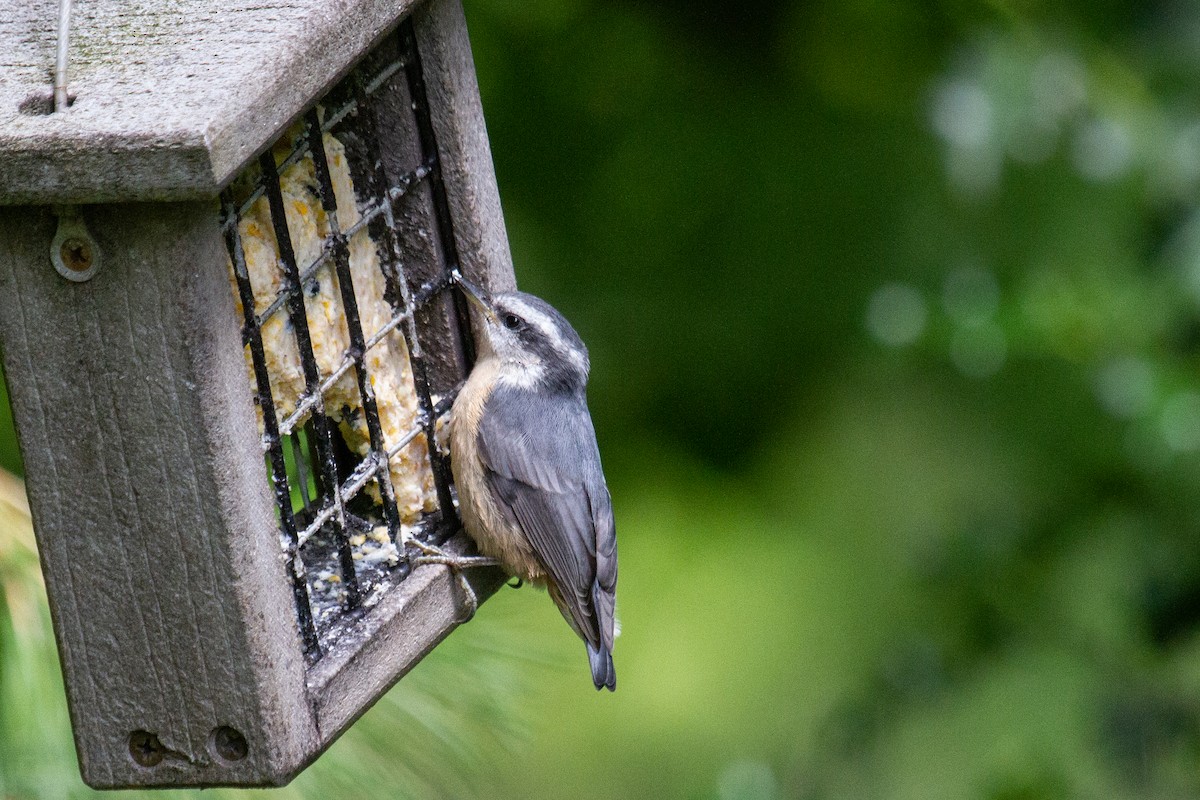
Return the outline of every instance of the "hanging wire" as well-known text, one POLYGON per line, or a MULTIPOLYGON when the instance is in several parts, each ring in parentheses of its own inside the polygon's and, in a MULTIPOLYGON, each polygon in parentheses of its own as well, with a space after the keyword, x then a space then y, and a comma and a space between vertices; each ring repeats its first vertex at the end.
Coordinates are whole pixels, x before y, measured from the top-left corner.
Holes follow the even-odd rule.
POLYGON ((67 83, 67 74, 69 47, 72 0, 60 0, 57 41, 57 48, 54 87, 54 107, 55 113, 65 111, 69 105, 69 99, 67 83))

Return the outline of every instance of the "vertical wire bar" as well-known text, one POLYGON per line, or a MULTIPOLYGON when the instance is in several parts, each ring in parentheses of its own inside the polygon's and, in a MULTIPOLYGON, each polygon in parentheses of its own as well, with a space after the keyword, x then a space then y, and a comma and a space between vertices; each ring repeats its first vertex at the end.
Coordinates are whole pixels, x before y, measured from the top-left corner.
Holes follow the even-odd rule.
POLYGON ((361 596, 349 541, 345 508, 342 501, 334 452, 330 421, 324 411, 324 401, 320 394, 320 376, 311 341, 302 286, 287 223, 283 196, 273 154, 268 149, 259 160, 284 276, 283 292, 287 292, 287 308, 297 343, 307 393, 317 393, 311 416, 323 487, 335 510, 332 518, 347 608, 355 608, 361 603, 361 596))
MULTIPOLYGON (((411 16, 399 28, 400 45, 423 161, 432 165, 430 176, 430 188, 443 258, 443 276, 448 280, 458 260, 457 249, 453 234, 452 220, 442 178, 442 170, 411 16)), ((415 311, 410 317, 411 338, 410 351, 413 355, 414 376, 425 417, 428 450, 443 517, 443 527, 435 537, 439 543, 459 528, 461 524, 454 506, 450 486, 452 481, 448 459, 436 445, 435 431, 436 423, 427 374, 417 338, 415 311)), ((452 292, 453 302, 460 329, 468 333, 460 338, 463 344, 465 361, 469 367, 474 361, 473 339, 470 335, 469 316, 462 297, 458 292, 452 292)), ((389 224, 394 223, 389 213, 389 224)), ((407 275, 403 283, 408 284, 407 275)))
MULTIPOLYGON (((395 206, 402 202, 405 195, 401 194, 384 201, 383 212, 385 227, 385 258, 381 265, 387 287, 387 293, 396 313, 405 315, 406 322, 402 330, 409 352, 414 385, 422 415, 421 426, 427 441, 427 451, 438 497, 442 526, 452 531, 460 527, 449 488, 448 464, 436 446, 436 418, 416 325, 416 311, 421 304, 414 300, 411 284, 404 270, 398 242, 399 236, 395 216, 395 206), (441 464, 445 465, 446 473, 438 472, 441 464)), ((381 155, 376 147, 378 126, 370 103, 360 82, 356 87, 361 126, 363 127, 368 159, 374 166, 370 180, 383 188, 379 190, 382 197, 388 198, 387 180, 381 155)), ((435 531, 435 540, 439 541, 447 537, 435 531)), ((402 63, 407 67, 407 59, 402 55, 402 63)))
MULTIPOLYGON (((405 322, 402 331, 409 350, 413 381, 421 411, 420 425, 425 435, 429 460, 438 497, 438 504, 442 514, 441 523, 454 531, 459 527, 450 487, 449 465, 436 444, 436 430, 437 416, 433 402, 417 326, 416 311, 424 304, 413 295, 411 283, 404 269, 398 249, 393 245, 392 262, 398 275, 390 277, 394 284, 391 292, 396 299, 397 313, 405 313, 405 322)), ((392 203, 385 205, 384 218, 389 229, 395 231, 396 221, 392 203)), ((439 532, 434 538, 439 541, 447 537, 439 532)))
MULTIPOLYGON (((402 269, 393 210, 394 203, 400 202, 401 196, 391 199, 382 153, 379 149, 379 128, 376 117, 375 106, 368 97, 363 74, 359 73, 354 78, 355 99, 358 110, 357 116, 366 162, 370 167, 366 172, 368 192, 383 207, 381 254, 381 270, 385 283, 385 297, 396 314, 405 314, 407 318, 401 330, 408 351, 414 388, 416 392, 416 362, 413 356, 415 335, 410 335, 409 330, 416 312, 410 305, 407 290, 408 285, 402 269)), ((418 400, 423 418, 428 413, 418 392, 418 400)), ((403 543, 397 539, 398 547, 403 543)), ((405 66, 401 60, 401 70, 405 66)))
MULTIPOLYGON (((401 332, 408 350, 414 387, 416 392, 416 382, 414 353, 415 329, 411 329, 415 312, 409 300, 408 283, 403 273, 393 210, 394 204, 400 202, 402 194, 392 199, 382 154, 379 148, 379 128, 374 104, 369 99, 362 72, 354 76, 354 89, 358 123, 366 162, 370 166, 366 171, 368 192, 381 206, 383 212, 380 255, 380 266, 385 282, 385 297, 395 313, 407 316, 401 332)), ((418 400, 423 418, 429 416, 418 392, 418 400)), ((452 504, 449 511, 453 519, 455 514, 452 504)), ((404 69, 404 61, 399 61, 399 68, 404 69)), ((407 554, 403 568, 408 569, 407 554)), ((419 177, 414 177, 412 181, 414 186, 419 177)))
POLYGON ((365 363, 366 345, 350 270, 348 241, 341 231, 337 214, 337 205, 327 155, 325 151, 318 112, 314 109, 307 114, 307 132, 320 199, 327 219, 333 261, 338 283, 351 346, 349 354, 353 359, 359 393, 362 401, 372 454, 378 463, 375 479, 379 487, 391 541, 398 545, 400 541, 400 522, 376 398, 365 363))
POLYGON ((392 210, 393 203, 398 202, 401 198, 391 199, 382 155, 378 147, 379 141, 378 127, 374 107, 367 96, 363 75, 356 73, 354 82, 355 100, 358 110, 357 116, 366 162, 371 166, 366 172, 369 194, 380 203, 383 211, 381 272, 385 280, 385 294, 396 314, 408 313, 399 284, 400 259, 392 210))
POLYGON ((271 466, 275 498, 287 544, 285 551, 286 568, 292 585, 300 631, 305 651, 316 658, 322 654, 317 634, 302 560, 299 553, 297 528, 292 509, 286 466, 261 335, 256 316, 255 302, 236 221, 236 211, 233 202, 227 198, 224 204, 227 217, 231 224, 225 225, 226 245, 233 263, 236 282, 243 311, 245 337, 250 348, 257 390, 271 466))

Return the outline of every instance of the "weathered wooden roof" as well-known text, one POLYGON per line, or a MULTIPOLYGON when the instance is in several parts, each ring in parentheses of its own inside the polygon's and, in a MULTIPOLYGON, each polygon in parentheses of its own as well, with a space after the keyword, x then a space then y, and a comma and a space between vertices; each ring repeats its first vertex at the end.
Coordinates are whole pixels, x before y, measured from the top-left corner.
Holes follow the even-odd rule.
POLYGON ((0 204, 70 203, 184 199, 211 196, 330 85, 413 5, 413 0, 127 0, 75 0, 70 39, 69 90, 75 101, 65 112, 50 113, 57 34, 58 0, 0 0, 0 204))

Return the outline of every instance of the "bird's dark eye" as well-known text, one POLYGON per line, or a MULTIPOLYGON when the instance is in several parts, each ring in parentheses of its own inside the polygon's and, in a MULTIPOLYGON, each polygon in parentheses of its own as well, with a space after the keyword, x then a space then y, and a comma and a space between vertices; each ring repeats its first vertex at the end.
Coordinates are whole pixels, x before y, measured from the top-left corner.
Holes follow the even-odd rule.
POLYGON ((515 330, 521 327, 522 321, 520 317, 511 313, 505 313, 502 318, 503 323, 509 330, 515 330))

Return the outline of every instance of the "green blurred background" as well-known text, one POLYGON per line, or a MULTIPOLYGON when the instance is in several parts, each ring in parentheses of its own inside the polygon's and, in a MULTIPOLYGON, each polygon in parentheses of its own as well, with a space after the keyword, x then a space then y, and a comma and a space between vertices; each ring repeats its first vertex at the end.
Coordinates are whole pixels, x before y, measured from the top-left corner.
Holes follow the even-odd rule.
MULTIPOLYGON (((594 693, 581 647, 543 594, 506 590, 487 604, 294 785, 269 797, 788 798, 1184 798, 1200 793, 1200 3, 1167 0, 718 2, 714 0, 466 0, 477 68, 519 281, 572 318, 592 350, 591 402, 616 508, 621 559, 616 695, 594 693)), ((88 796, 78 780, 41 590, 16 511, 0 520, 0 798, 88 796)), ((0 465, 20 472, 10 425, 0 425, 0 465)))

